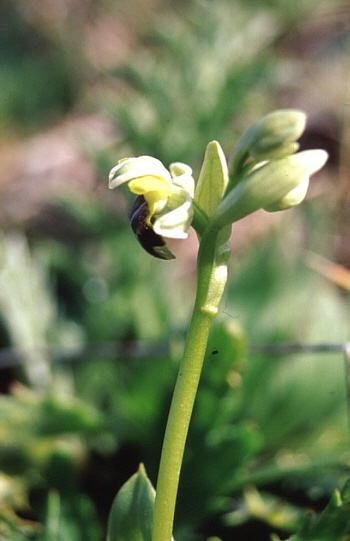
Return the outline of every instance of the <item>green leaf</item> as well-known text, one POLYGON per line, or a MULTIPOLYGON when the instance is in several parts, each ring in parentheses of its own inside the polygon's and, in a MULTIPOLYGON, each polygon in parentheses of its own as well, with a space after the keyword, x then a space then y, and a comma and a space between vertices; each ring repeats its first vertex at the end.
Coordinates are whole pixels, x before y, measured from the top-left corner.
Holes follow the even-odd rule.
POLYGON ((350 478, 341 492, 334 490, 333 494, 328 504, 322 513, 318 517, 312 514, 307 514, 299 531, 296 535, 292 537, 293 541, 344 541, 350 536, 350 478))
POLYGON ((210 216, 214 211, 221 201, 224 195, 228 182, 228 170, 225 157, 220 145, 217 141, 212 141, 207 146, 205 155, 198 182, 196 188, 194 198, 200 207, 210 216))
POLYGON ((150 481, 147 476, 144 466, 140 464, 139 469, 121 488, 116 496, 111 509, 108 526, 107 541, 151 541, 152 531, 153 512, 155 496, 155 491, 150 481))

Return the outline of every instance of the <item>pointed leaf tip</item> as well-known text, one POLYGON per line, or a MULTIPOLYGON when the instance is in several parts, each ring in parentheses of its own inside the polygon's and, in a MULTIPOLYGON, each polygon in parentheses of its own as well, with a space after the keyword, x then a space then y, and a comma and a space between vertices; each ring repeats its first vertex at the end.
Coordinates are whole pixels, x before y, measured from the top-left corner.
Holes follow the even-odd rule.
POLYGON ((228 172, 227 163, 222 149, 220 145, 217 141, 212 141, 207 146, 202 167, 196 188, 194 197, 199 206, 206 212, 208 216, 212 215, 214 211, 221 201, 225 193, 228 182, 228 172))
POLYGON ((123 485, 117 494, 111 508, 108 525, 107 541, 151 541, 152 531, 153 512, 155 496, 155 491, 149 479, 148 479, 144 465, 140 464, 138 471, 123 485))

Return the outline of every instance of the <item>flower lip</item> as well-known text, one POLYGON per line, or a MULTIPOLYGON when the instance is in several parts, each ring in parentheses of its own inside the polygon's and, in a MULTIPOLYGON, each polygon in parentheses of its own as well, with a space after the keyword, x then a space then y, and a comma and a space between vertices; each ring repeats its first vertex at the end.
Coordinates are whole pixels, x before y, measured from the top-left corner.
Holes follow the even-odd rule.
POLYGON ((174 255, 169 250, 163 238, 155 232, 153 228, 148 225, 147 220, 149 212, 148 205, 143 195, 139 195, 135 200, 129 212, 129 218, 132 229, 136 238, 142 247, 151 255, 160 259, 169 260, 174 259, 174 255))

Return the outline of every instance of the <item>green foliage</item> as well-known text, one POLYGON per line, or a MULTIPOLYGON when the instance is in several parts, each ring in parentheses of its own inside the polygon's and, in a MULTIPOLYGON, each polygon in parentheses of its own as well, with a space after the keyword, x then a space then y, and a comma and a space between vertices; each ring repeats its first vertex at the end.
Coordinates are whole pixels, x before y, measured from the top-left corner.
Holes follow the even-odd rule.
POLYGON ((122 487, 119 491, 112 506, 110 514, 107 537, 107 541, 151 541, 152 535, 152 522, 155 492, 147 476, 143 465, 140 465, 138 472, 131 477, 122 487))
POLYGON ((345 541, 350 534, 350 481, 347 481, 342 490, 334 490, 333 494, 327 506, 321 514, 317 516, 314 514, 310 513, 305 516, 303 522, 296 535, 290 539, 294 541, 345 541))
POLYGON ((2 436, 0 448, 0 462, 3 473, 2 485, 7 488, 0 499, 0 532, 7 538, 15 541, 30 538, 39 541, 94 541, 101 533, 94 507, 88 497, 79 491, 79 478, 83 459, 87 454, 87 440, 97 433, 101 433, 106 426, 100 414, 89 405, 73 397, 51 395, 43 397, 38 393, 25 388, 18 387, 14 396, 2 396, 0 403, 0 432, 2 436), (28 496, 33 494, 31 504, 32 509, 44 525, 40 526, 37 522, 20 519, 14 512, 10 513, 9 508, 29 510, 28 496), (46 511, 44 502, 48 501, 46 511))
MULTIPOLYGON (((224 513, 223 520, 229 520, 227 509, 251 483, 262 489, 273 482, 294 483, 306 492, 321 485, 324 496, 343 479, 346 461, 346 407, 342 354, 308 354, 278 357, 250 354, 243 328, 250 328, 250 341, 267 343, 292 339, 319 340, 328 326, 329 336, 341 339, 346 326, 346 307, 334 290, 300 264, 298 252, 291 258, 281 257, 282 232, 247 250, 232 278, 220 317, 212 332, 190 432, 180 488, 175 539, 183 539, 182 530, 191 531, 215 513, 224 513), (314 304, 307 302, 311 290, 314 304)), ((44 493, 49 500, 52 489, 58 492, 59 521, 69 540, 75 541, 82 536, 79 523, 84 523, 84 511, 91 518, 95 514, 86 510, 93 505, 74 483, 69 495, 59 480, 68 456, 73 478, 80 469, 80 456, 88 456, 92 449, 106 457, 125 444, 135 446, 147 465, 151 478, 155 479, 164 424, 177 368, 177 357, 182 348, 182 334, 173 337, 173 359, 169 361, 160 351, 136 358, 132 353, 118 354, 116 361, 109 358, 109 352, 91 353, 84 363, 63 368, 66 375, 59 385, 61 371, 53 370, 55 386, 62 391, 44 398, 25 390, 1 401, 3 442, 1 464, 7 474, 23 476, 22 494, 30 493, 37 486, 29 472, 46 478, 44 493), (74 497, 81 507, 72 513, 70 501, 74 497)), ((139 249, 130 250, 131 232, 122 229, 109 214, 96 212, 96 229, 104 233, 94 239, 84 233, 78 257, 72 246, 56 242, 51 245, 51 275, 63 285, 76 294, 61 297, 60 314, 66 313, 84 328, 85 340, 135 339, 154 336, 156 340, 166 340, 166 329, 175 322, 180 330, 185 319, 180 282, 169 284, 164 270, 139 249), (94 277, 106 284, 107 296, 94 300, 84 292, 85 284, 94 277), (172 299, 173 314, 167 313, 166 305, 172 299), (115 237, 118 226, 118 242, 115 237)), ((71 203, 66 215, 81 232, 86 227, 71 203)), ((259 515, 259 519, 288 531, 289 515, 281 514, 281 524, 272 523, 267 512, 259 515)), ((236 523, 247 521, 253 516, 247 501, 240 504, 244 512, 236 523)), ((44 527, 55 522, 42 514, 44 527)), ((77 207, 81 216, 84 202, 80 199, 77 207)), ((263 490, 265 501, 274 496, 263 490)), ((28 312, 33 319, 40 311, 28 312)), ((19 500, 13 507, 22 508, 19 500)), ((295 508, 297 518, 302 509, 295 508)))
POLYGON ((7 0, 2 3, 0 10, 0 76, 2 83, 0 87, 0 123, 10 128, 14 126, 18 129, 27 131, 35 129, 56 119, 68 110, 74 102, 80 83, 80 77, 73 65, 62 45, 39 26, 33 26, 21 15, 14 2, 7 0))

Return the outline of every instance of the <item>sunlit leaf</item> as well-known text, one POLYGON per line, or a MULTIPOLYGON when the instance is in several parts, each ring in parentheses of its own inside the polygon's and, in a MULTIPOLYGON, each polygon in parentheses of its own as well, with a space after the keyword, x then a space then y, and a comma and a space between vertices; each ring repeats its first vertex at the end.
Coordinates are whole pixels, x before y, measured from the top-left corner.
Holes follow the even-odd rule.
POLYGON ((112 506, 109 518, 107 541, 151 541, 152 533, 153 510, 155 497, 155 491, 146 474, 145 467, 141 464, 138 471, 123 485, 117 494, 112 506))

